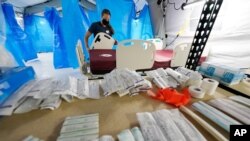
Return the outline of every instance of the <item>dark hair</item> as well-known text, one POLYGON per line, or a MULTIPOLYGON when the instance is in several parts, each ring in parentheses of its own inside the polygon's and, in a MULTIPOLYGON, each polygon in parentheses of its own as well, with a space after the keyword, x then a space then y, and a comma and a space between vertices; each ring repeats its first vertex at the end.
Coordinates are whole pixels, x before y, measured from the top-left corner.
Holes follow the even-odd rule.
POLYGON ((102 16, 105 14, 107 14, 111 16, 111 14, 109 10, 107 9, 103 9, 102 12, 102 16))
MULTIPOLYGON (((103 9, 102 12, 102 16, 105 14, 107 14, 111 16, 111 14, 109 10, 107 9, 103 9)), ((114 30, 110 24, 107 25, 107 26, 111 32, 111 36, 112 35, 115 33, 114 30)))

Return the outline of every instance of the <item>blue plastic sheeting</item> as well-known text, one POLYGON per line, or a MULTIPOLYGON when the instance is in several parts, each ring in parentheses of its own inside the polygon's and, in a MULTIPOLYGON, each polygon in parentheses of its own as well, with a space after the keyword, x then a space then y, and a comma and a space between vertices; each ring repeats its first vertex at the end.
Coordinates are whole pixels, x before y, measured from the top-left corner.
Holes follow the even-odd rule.
POLYGON ((153 38, 153 33, 152 28, 151 21, 149 13, 149 9, 148 5, 145 5, 143 9, 141 11, 139 17, 136 18, 136 11, 134 10, 132 10, 131 17, 131 21, 130 34, 130 38, 135 39, 141 39, 145 40, 146 39, 153 38))
POLYGON ((53 58, 54 58, 53 62, 54 66, 56 69, 60 68, 64 68, 69 67, 68 59, 65 45, 64 40, 62 28, 62 20, 60 16, 59 15, 58 11, 54 8, 46 8, 44 15, 48 22, 53 32, 52 35, 55 36, 51 38, 54 40, 54 52, 53 58))
POLYGON ((12 54, 15 58, 15 59, 20 66, 24 66, 23 60, 26 61, 31 60, 37 58, 37 56, 36 52, 33 47, 32 43, 29 37, 21 28, 18 24, 16 20, 14 11, 12 5, 4 3, 3 5, 2 3, 2 7, 5 18, 7 31, 6 30, 6 35, 7 39, 5 45, 5 46, 12 54))
POLYGON ((115 31, 115 35, 113 36, 116 40, 120 41, 128 39, 143 39, 152 38, 153 36, 152 28, 151 23, 148 5, 145 5, 138 18, 136 18, 135 4, 134 4, 133 0, 115 0, 117 1, 109 0, 97 0, 96 3, 97 3, 97 7, 96 11, 97 15, 95 15, 99 17, 98 21, 99 20, 101 19, 101 13, 104 8, 109 9, 111 12, 111 24, 113 27, 115 31))
POLYGON ((129 33, 130 33, 130 29, 131 13, 136 10, 134 8, 134 4, 133 0, 98 0, 96 1, 97 5, 97 12, 99 19, 97 20, 101 20, 101 13, 103 9, 109 9, 111 13, 111 20, 110 22, 112 26, 115 31, 113 38, 115 38, 118 42, 127 39, 132 39, 129 33))
POLYGON ((89 56, 88 52, 85 47, 84 42, 84 36, 87 30, 87 28, 86 30, 83 23, 84 21, 84 16, 78 3, 80 1, 76 0, 62 0, 63 16, 62 21, 63 31, 65 40, 66 49, 68 57, 69 65, 74 68, 77 68, 78 66, 77 58, 76 53, 76 45, 78 40, 80 39, 82 42, 83 50, 85 57, 86 60, 88 60, 89 56))
POLYGON ((34 15, 26 15, 24 18, 24 19, 25 32, 28 34, 32 41, 33 46, 37 53, 38 52, 51 52, 53 51, 54 41, 53 39, 54 35, 47 20, 43 17, 34 15))
POLYGON ((5 32, 5 21, 2 9, 2 6, 0 6, 0 22, 1 20, 0 29, 0 45, 4 45, 5 39, 6 38, 5 35, 6 37, 5 32))
POLYGON ((19 68, 15 68, 7 70, 6 71, 3 75, 0 75, 0 85, 1 83, 0 92, 0 107, 4 102, 8 97, 9 97, 19 88, 24 84, 29 81, 34 79, 35 77, 35 73, 32 67, 17 67, 19 68))

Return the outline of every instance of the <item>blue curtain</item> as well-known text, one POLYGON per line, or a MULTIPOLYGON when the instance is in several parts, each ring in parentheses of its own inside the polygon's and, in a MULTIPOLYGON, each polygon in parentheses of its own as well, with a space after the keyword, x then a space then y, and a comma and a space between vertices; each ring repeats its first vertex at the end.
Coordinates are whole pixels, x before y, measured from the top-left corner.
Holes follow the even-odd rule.
POLYGON ((54 46, 53 50, 54 56, 53 54, 54 61, 53 59, 54 67, 57 69, 61 68, 65 68, 69 67, 69 66, 65 43, 66 37, 65 40, 63 36, 62 25, 62 19, 60 16, 58 11, 54 8, 46 8, 44 15, 48 22, 53 32, 52 34, 53 36, 54 46))
MULTIPOLYGON (((141 11, 139 17, 136 18, 136 12, 137 11, 133 10, 132 11, 130 15, 130 28, 129 35, 131 39, 141 39, 145 40, 146 39, 153 38, 153 34, 151 22, 149 11, 149 9, 148 5, 145 5, 143 9, 141 11)), ((132 8, 134 9, 134 7, 132 8)))
POLYGON ((3 16, 2 6, 0 6, 0 22, 1 20, 0 29, 0 45, 4 45, 5 40, 6 36, 5 29, 6 31, 5 23, 4 14, 3 16))
MULTIPOLYGON (((143 39, 152 38, 153 36, 152 28, 149 13, 149 9, 147 5, 143 8, 139 17, 135 18, 135 6, 133 0, 96 0, 97 5, 96 9, 92 11, 84 9, 80 7, 77 0, 62 0, 63 17, 62 19, 63 35, 65 46, 66 47, 61 49, 66 51, 68 64, 69 66, 74 68, 78 67, 77 56, 76 58, 75 48, 76 44, 79 39, 82 41, 83 49, 85 57, 88 61, 89 55, 84 44, 84 36, 89 27, 91 23, 101 20, 101 12, 105 7, 111 11, 111 24, 115 31, 114 37, 118 42, 127 39, 143 39)), ((88 43, 91 44, 91 39, 93 39, 93 35, 88 43)))
POLYGON ((123 40, 126 39, 131 39, 130 35, 129 34, 130 28, 131 12, 134 11, 134 4, 133 0, 98 0, 96 1, 97 5, 96 13, 99 21, 101 18, 101 13, 103 9, 109 9, 111 13, 111 24, 115 31, 114 37, 118 42, 123 40))
POLYGON ((91 20, 92 17, 99 17, 94 19, 100 20, 101 18, 101 13, 104 8, 109 9, 111 12, 111 24, 114 28, 115 32, 114 38, 119 41, 125 40, 128 39, 145 39, 152 38, 153 36, 152 27, 150 17, 148 4, 147 6, 146 4, 140 13, 140 15, 137 19, 136 16, 135 5, 133 1, 133 0, 98 0, 96 1, 97 5, 96 11, 94 11, 95 15, 94 16, 93 11, 89 12, 88 12, 91 23, 95 21, 91 20))
POLYGON ((25 31, 29 36, 32 40, 33 47, 35 48, 36 52, 52 52, 53 50, 54 43, 53 36, 54 35, 48 22, 44 17, 33 15, 25 15, 24 19, 25 31))
POLYGON ((80 7, 78 3, 80 1, 76 0, 62 0, 63 17, 62 19, 63 33, 65 40, 66 49, 68 57, 69 65, 74 68, 77 68, 78 66, 77 58, 76 53, 76 45, 78 40, 80 39, 82 43, 83 49, 85 55, 85 59, 88 59, 89 57, 88 51, 86 49, 84 43, 84 36, 87 30, 88 29, 85 29, 83 21, 84 21, 84 17, 80 7))
POLYGON ((6 29, 6 35, 7 39, 5 45, 8 50, 12 53, 15 58, 15 59, 20 66, 24 66, 23 60, 26 61, 31 60, 37 58, 37 56, 36 52, 33 47, 31 40, 29 37, 23 30, 19 25, 17 22, 13 8, 13 6, 9 4, 4 3, 2 6, 3 11, 5 18, 7 31, 6 29))

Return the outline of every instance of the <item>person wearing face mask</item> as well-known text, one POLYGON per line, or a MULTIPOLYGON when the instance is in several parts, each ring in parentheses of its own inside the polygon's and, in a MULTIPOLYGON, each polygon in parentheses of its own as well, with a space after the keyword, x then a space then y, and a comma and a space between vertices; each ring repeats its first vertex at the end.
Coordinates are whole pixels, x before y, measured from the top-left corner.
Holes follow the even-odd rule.
MULTIPOLYGON (((102 19, 101 21, 92 23, 85 36, 85 45, 88 50, 89 50, 88 39, 92 34, 94 34, 94 38, 98 33, 103 32, 111 36, 115 35, 114 34, 114 30, 110 24, 110 22, 109 24, 111 14, 109 10, 108 9, 104 9, 102 12, 102 19)), ((117 41, 115 41, 115 44, 117 44, 117 41)))

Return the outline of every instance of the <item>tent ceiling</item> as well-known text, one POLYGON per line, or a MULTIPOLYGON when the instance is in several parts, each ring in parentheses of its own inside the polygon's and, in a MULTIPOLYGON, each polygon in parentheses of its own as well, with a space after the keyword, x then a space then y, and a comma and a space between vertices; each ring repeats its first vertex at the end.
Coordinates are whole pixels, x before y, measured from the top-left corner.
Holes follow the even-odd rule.
POLYGON ((7 0, 7 2, 11 3, 13 6, 18 7, 24 8, 28 6, 32 6, 38 4, 39 4, 50 0, 7 0))

